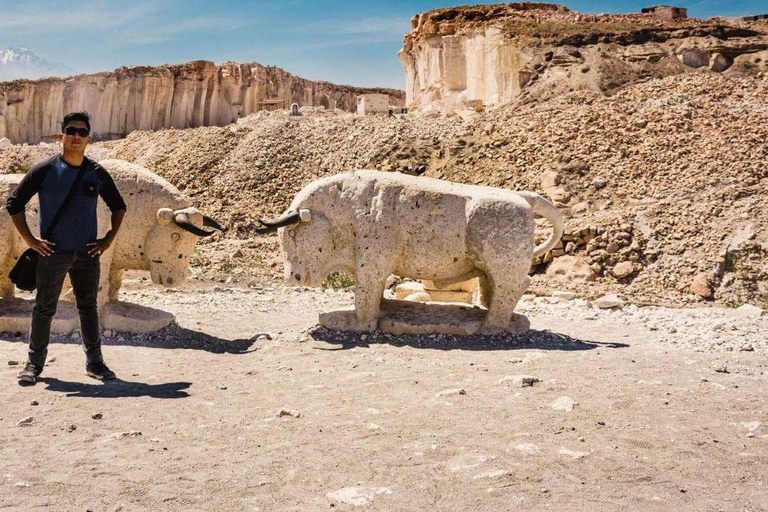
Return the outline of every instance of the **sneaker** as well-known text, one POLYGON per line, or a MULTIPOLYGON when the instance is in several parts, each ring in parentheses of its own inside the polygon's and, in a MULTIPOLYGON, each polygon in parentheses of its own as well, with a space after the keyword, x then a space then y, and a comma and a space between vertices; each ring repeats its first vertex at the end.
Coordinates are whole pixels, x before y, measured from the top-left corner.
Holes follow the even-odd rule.
POLYGON ((31 383, 35 383, 38 376, 42 373, 43 369, 42 367, 35 365, 31 363, 27 363, 25 367, 17 376, 18 380, 21 381, 31 383))
POLYGON ((108 368, 105 363, 101 362, 96 363, 90 363, 86 365, 86 374, 91 377, 100 380, 112 380, 116 379, 115 373, 108 368))

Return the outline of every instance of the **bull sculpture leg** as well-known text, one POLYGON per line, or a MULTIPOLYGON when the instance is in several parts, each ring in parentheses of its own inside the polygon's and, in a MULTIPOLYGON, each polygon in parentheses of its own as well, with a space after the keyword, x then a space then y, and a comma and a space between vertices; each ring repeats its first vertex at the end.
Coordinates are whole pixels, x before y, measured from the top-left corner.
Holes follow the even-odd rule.
POLYGON ((11 258, 9 245, 6 245, 0 249, 0 297, 5 298, 13 298, 15 295, 15 290, 14 286, 8 277, 8 275, 14 263, 7 261, 11 258))
POLYGON ((110 270, 108 279, 109 283, 109 288, 108 297, 110 301, 118 300, 119 291, 122 285, 122 281, 124 276, 124 270, 122 269, 111 268, 110 270))
POLYGON ((358 247, 356 261, 355 312, 357 323, 356 330, 369 332, 377 329, 381 303, 386 285, 387 278, 392 273, 390 269, 385 270, 377 267, 376 263, 381 263, 381 250, 375 251, 364 248, 358 247))
MULTIPOLYGON (((482 334, 498 334, 507 331, 516 305, 529 286, 529 278, 527 273, 531 258, 519 257, 513 257, 505 261, 501 259, 488 265, 485 270, 487 278, 484 288, 489 284, 492 291, 489 298, 488 312, 482 334)), ((487 291, 483 290, 482 296, 487 297, 487 291)))
POLYGON ((110 248, 100 256, 100 271, 97 303, 100 308, 104 307, 109 301, 111 297, 110 283, 111 271, 111 262, 113 255, 114 249, 110 248))
POLYGON ((0 298, 15 298, 15 288, 12 282, 7 278, 0 278, 0 298))

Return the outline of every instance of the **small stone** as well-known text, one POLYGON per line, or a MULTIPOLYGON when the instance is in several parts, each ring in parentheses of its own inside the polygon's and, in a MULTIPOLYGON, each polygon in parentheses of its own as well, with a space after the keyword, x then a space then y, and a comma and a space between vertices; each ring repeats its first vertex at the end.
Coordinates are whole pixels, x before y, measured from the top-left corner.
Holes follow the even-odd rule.
POLYGON ((289 416, 288 417, 300 418, 301 414, 295 410, 287 409, 284 408, 279 411, 277 415, 277 418, 289 416))
POLYGON ((510 385, 513 387, 531 387, 537 382, 542 382, 536 377, 525 375, 517 375, 515 376, 508 376, 503 378, 499 380, 497 384, 502 385, 510 385))
POLYGON ((609 294, 597 299, 592 302, 593 306, 599 309, 605 309, 620 308, 624 305, 624 301, 619 297, 615 294, 609 294))
POLYGON ((112 330, 106 330, 103 332, 103 336, 106 337, 112 337, 114 333, 113 332, 112 330))
POLYGON ((754 438, 756 437, 754 432, 750 432, 746 434, 746 437, 749 438, 754 438))
POLYGON ((595 188, 595 189, 599 190, 603 188, 607 185, 607 181, 605 179, 601 178, 595 178, 592 183, 595 188))
POLYGON ((553 410, 558 410, 567 412, 571 412, 578 403, 571 398, 566 396, 560 397, 550 404, 553 410))
POLYGON ((453 389, 448 389, 437 393, 436 396, 438 398, 455 395, 465 395, 467 394, 465 390, 460 388, 457 388, 453 389))
POLYGON ((17 422, 17 426, 23 426, 30 425, 33 421, 33 417, 29 416, 31 417, 26 417, 22 419, 17 422))
POLYGON ((720 373, 729 373, 727 366, 723 364, 716 364, 713 368, 714 371, 720 373))
POLYGON ((572 292, 566 291, 555 291, 552 293, 552 297, 553 297, 560 300, 561 301, 568 301, 573 300, 576 296, 576 294, 572 292))
POLYGON ((747 352, 752 352, 754 351, 754 347, 750 344, 745 344, 747 345, 743 345, 740 347, 740 351, 747 352))
POLYGON ((103 418, 103 417, 102 413, 96 413, 91 416, 93 420, 99 420, 103 418))
POLYGON ((19 365, 19 362, 15 360, 9 360, 8 363, 9 366, 15 366, 19 365))
POLYGON ((634 272, 634 268, 632 263, 628 261, 617 263, 612 270, 614 276, 620 279, 626 277, 630 275, 634 272))
POLYGON ((570 450, 562 447, 559 451, 559 454, 576 459, 581 459, 586 457, 590 454, 587 452, 582 452, 570 450))
POLYGON ((69 431, 67 432, 74 432, 77 428, 77 426, 72 424, 73 425, 69 425, 67 430, 69 431))
POLYGON ((31 406, 38 406, 39 404, 40 403, 36 400, 32 400, 30 403, 31 406))

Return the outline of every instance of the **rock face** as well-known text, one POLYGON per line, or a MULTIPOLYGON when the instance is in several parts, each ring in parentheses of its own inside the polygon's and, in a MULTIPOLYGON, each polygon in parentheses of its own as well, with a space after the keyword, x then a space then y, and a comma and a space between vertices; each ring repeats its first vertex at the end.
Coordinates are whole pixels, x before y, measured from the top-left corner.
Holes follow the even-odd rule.
POLYGON ((610 94, 627 83, 687 72, 702 68, 719 73, 729 70, 738 57, 768 50, 768 31, 765 24, 730 20, 664 19, 651 14, 613 15, 582 14, 554 4, 512 3, 438 9, 415 16, 399 56, 406 73, 406 104, 413 108, 430 105, 448 109, 499 105, 524 97, 540 97, 577 90, 588 90, 610 94))
POLYGON ((357 104, 357 95, 365 93, 388 94, 393 105, 403 105, 403 91, 384 89, 365 89, 303 79, 276 67, 266 67, 256 63, 244 64, 228 62, 220 66, 208 61, 194 61, 181 65, 120 68, 112 72, 62 78, 50 78, 36 81, 20 80, 0 84, 0 138, 7 137, 13 143, 36 143, 60 132, 59 123, 66 112, 85 109, 93 116, 92 129, 95 140, 120 139, 135 130, 151 130, 205 126, 223 126, 234 122, 239 118, 261 110, 288 109, 292 103, 333 108, 354 112, 357 104))

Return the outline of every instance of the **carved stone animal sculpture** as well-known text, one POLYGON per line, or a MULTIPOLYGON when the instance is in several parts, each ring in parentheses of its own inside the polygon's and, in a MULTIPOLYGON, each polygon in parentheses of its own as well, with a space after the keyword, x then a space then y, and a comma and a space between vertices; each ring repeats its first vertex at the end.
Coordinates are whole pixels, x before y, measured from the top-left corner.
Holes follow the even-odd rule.
POLYGON ((328 177, 313 182, 300 191, 286 212, 275 221, 261 221, 260 233, 278 231, 285 260, 285 278, 296 285, 320 286, 328 274, 339 270, 356 278, 355 301, 356 330, 369 331, 377 327, 381 301, 388 277, 392 274, 408 278, 434 280, 438 287, 480 276, 489 309, 482 332, 491 334, 504 331, 508 325, 516 304, 528 286, 528 271, 533 258, 550 250, 561 237, 563 229, 562 216, 554 206, 535 193, 459 184, 435 179, 384 172, 363 170, 328 177), (553 233, 542 245, 534 247, 534 213, 542 215, 553 224, 553 233))
MULTIPOLYGON (((214 232, 202 228, 223 229, 216 221, 203 215, 195 208, 190 206, 188 201, 175 186, 145 168, 120 160, 106 160, 99 162, 112 176, 127 205, 127 212, 122 226, 112 247, 101 255, 101 273, 98 302, 101 307, 111 299, 116 299, 121 286, 123 273, 125 269, 148 270, 154 283, 170 287, 178 286, 186 280, 190 258, 198 238, 210 235, 214 232)), ((16 259, 27 247, 14 227, 6 208, 0 208, 0 297, 14 297, 14 288, 8 277, 8 273, 15 263, 16 259)), ((19 183, 23 175, 0 175, 0 204, 4 204, 7 197, 19 183)), ((38 233, 37 197, 26 208, 27 221, 33 233, 38 233)), ((109 226, 109 211, 100 201, 98 214, 99 236, 103 236, 109 226)))

